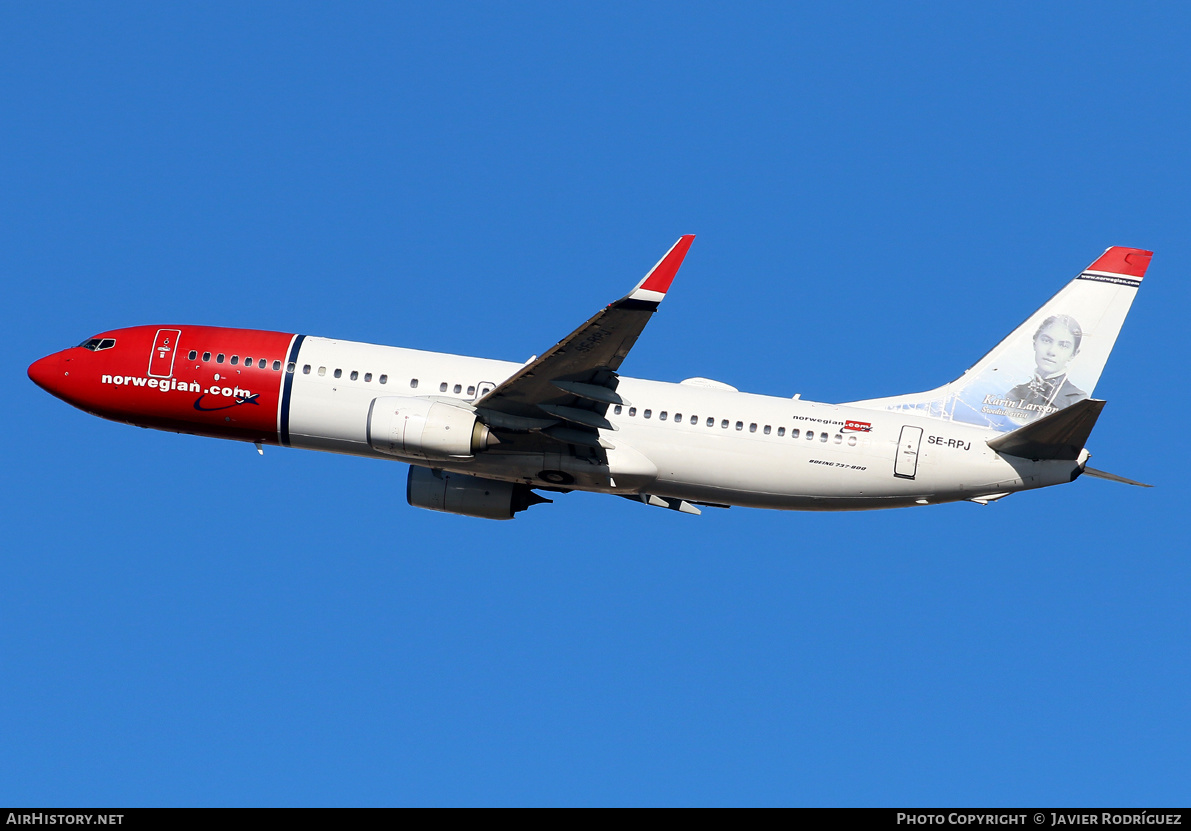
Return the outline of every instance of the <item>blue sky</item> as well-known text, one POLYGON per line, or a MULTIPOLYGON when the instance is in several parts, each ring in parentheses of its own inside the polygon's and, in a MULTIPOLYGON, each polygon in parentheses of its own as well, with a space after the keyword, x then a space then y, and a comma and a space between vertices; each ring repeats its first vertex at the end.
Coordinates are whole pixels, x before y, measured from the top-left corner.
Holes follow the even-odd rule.
POLYGON ((1185 331, 1191 202, 1191 15, 1178 4, 875 3, 810 9, 786 4, 45 4, 0 7, 0 219, 9 411, 0 494, 7 540, 0 558, 0 803, 35 805, 491 805, 659 804, 1156 806, 1185 803, 1191 758, 1191 577, 1186 540, 1185 331), (573 493, 502 524, 436 514, 406 506, 404 465, 163 434, 93 419, 40 391, 24 375, 29 362, 109 327, 178 322, 265 328, 524 361, 627 290, 681 233, 699 235, 669 296, 622 369, 625 374, 674 381, 699 374, 759 393, 839 401, 927 389, 954 378, 1110 244, 1153 248, 1155 259, 1096 393, 1110 401, 1090 442, 1096 466, 1157 485, 1150 491, 1091 480, 980 505, 837 515, 730 510, 689 517, 611 498, 573 493))

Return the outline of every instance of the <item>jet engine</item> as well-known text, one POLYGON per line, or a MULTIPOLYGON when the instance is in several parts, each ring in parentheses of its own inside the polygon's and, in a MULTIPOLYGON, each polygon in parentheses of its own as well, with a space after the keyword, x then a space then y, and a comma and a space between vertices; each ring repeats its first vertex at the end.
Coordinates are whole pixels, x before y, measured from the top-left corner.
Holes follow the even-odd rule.
POLYGON ((392 396, 374 399, 369 408, 367 423, 367 437, 369 445, 376 451, 389 455, 430 459, 467 458, 496 442, 486 425, 479 422, 474 411, 450 404, 414 397, 392 396))
POLYGON ((526 484, 486 479, 470 475, 410 465, 407 483, 407 501, 411 506, 449 513, 488 519, 507 520, 532 505, 551 501, 534 493, 526 484))

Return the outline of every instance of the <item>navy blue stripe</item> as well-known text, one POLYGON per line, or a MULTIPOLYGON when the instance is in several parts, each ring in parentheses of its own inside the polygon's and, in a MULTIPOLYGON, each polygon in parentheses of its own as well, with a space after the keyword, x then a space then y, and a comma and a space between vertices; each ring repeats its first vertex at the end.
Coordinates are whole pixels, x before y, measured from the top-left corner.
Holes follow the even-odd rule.
POLYGON ((653 312, 657 310, 660 304, 658 301, 635 299, 623 299, 612 304, 612 306, 618 309, 629 310, 641 310, 653 312))
POLYGON ((1127 277, 1112 275, 1102 275, 1083 273, 1079 279, 1123 285, 1138 288, 1141 281, 1138 279, 1132 279, 1127 277))
POLYGON ((286 365, 283 369, 285 376, 281 401, 280 422, 280 434, 279 439, 281 444, 287 447, 291 446, 289 424, 291 400, 294 377, 297 371, 296 363, 298 358, 298 354, 305 337, 304 335, 297 335, 291 348, 286 365), (289 363, 295 363, 294 372, 288 372, 289 363))

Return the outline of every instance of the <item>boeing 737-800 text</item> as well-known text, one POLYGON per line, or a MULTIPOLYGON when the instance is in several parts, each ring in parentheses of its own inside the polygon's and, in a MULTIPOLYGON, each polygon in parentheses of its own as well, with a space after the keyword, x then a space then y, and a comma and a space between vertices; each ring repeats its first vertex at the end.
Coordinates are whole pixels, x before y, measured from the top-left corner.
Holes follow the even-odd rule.
POLYGON ((702 377, 669 384, 620 376, 622 363, 667 292, 694 238, 684 235, 628 295, 605 308, 543 354, 523 364, 277 332, 187 325, 143 326, 108 331, 31 364, 28 376, 47 391, 88 413, 144 427, 250 442, 337 452, 410 463, 406 496, 415 507, 503 520, 545 499, 533 491, 582 490, 620 495, 646 504, 697 514, 700 506, 820 510, 875 509, 966 500, 984 504, 1012 493, 1072 481, 1083 473, 1138 484, 1088 467, 1085 443, 1105 402, 1091 396, 1151 258, 1151 251, 1112 247, 957 380, 925 393, 836 404, 753 395, 702 377))

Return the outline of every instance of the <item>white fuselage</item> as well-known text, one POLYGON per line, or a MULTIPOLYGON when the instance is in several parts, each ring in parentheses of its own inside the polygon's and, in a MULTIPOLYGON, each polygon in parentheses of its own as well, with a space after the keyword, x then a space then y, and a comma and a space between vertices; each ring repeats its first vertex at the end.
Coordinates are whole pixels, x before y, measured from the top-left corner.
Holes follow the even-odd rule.
MULTIPOLYGON (((1082 461, 1032 461, 998 454, 985 444, 995 431, 903 413, 750 394, 689 383, 667 383, 622 377, 615 391, 628 403, 609 407, 605 416, 617 430, 600 432, 608 450, 607 466, 573 458, 564 443, 555 452, 520 453, 494 448, 468 458, 443 461, 396 457, 401 461, 538 487, 561 484, 538 476, 543 470, 564 471, 567 488, 621 494, 648 493, 692 502, 784 509, 823 510, 869 509, 992 497, 1069 481, 1078 475, 1082 461)), ((366 417, 372 402, 381 396, 416 396, 469 405, 522 367, 515 363, 306 336, 297 355, 288 419, 288 443, 294 447, 392 459, 369 446, 366 417)))

